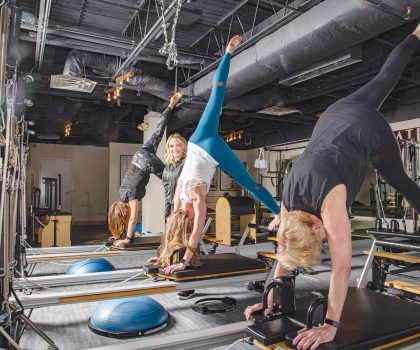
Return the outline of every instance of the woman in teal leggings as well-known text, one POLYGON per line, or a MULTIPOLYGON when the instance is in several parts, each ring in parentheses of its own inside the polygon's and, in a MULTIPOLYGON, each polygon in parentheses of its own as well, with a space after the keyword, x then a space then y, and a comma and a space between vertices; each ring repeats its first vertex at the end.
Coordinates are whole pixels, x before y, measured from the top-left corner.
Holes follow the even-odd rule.
POLYGON ((206 218, 206 203, 205 199, 217 166, 235 181, 268 207, 276 217, 270 225, 273 228, 278 225, 280 209, 273 197, 267 190, 256 182, 250 175, 240 159, 234 153, 224 140, 218 133, 219 122, 224 98, 232 53, 242 40, 240 36, 234 36, 227 45, 226 52, 214 76, 212 93, 195 132, 189 140, 188 151, 184 167, 179 179, 174 199, 174 211, 181 209, 188 211, 193 222, 193 231, 190 237, 189 244, 183 258, 179 264, 169 266, 163 271, 168 274, 185 269, 197 248, 206 218))

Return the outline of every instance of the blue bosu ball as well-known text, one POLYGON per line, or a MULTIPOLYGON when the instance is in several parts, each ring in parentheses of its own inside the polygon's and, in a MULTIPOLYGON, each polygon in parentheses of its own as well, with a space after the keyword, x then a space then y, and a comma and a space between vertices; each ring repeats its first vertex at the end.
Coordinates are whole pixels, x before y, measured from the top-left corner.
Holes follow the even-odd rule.
POLYGON ((96 309, 89 320, 89 329, 97 334, 112 337, 129 337, 150 334, 161 330, 167 327, 169 319, 169 314, 163 306, 152 298, 144 296, 126 298, 109 300, 101 303, 96 309))
POLYGON ((109 262, 106 259, 100 258, 96 259, 87 259, 79 261, 70 266, 66 273, 67 274, 80 274, 100 272, 114 271, 114 266, 109 262))

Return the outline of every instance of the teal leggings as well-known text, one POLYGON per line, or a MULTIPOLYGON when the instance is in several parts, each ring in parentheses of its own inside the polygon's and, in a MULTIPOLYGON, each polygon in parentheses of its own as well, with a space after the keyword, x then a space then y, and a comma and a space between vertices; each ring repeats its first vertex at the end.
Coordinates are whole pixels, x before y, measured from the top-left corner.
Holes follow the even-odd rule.
POLYGON ((215 159, 219 164, 220 169, 228 175, 237 183, 252 194, 253 196, 264 204, 275 214, 279 213, 280 209, 273 197, 267 189, 257 183, 250 175, 240 159, 236 156, 232 150, 224 140, 218 133, 219 122, 224 98, 231 57, 230 52, 225 54, 214 76, 212 92, 206 107, 195 131, 189 141, 199 146, 215 159))

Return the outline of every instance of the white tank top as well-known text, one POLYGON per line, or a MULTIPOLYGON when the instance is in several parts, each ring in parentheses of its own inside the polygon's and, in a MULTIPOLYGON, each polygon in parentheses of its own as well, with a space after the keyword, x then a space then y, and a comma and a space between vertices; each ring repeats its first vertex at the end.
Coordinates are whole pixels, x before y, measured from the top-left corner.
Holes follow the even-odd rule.
POLYGON ((190 203, 192 202, 187 193, 187 189, 191 182, 197 183, 198 182, 206 183, 207 187, 206 191, 208 192, 217 167, 219 163, 202 148, 193 143, 189 142, 187 153, 183 169, 179 178, 182 182, 180 197, 182 201, 190 203))

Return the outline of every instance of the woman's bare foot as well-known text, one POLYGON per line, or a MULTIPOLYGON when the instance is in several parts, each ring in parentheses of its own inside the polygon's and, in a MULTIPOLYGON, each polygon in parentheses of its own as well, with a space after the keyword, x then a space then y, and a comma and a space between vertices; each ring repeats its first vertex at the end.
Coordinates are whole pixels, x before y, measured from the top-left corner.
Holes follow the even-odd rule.
POLYGON ((412 33, 415 35, 420 39, 420 24, 418 24, 414 32, 412 33))
POLYGON ((271 231, 277 230, 280 224, 280 214, 276 214, 273 219, 268 226, 268 230, 271 231))
POLYGON ((239 35, 235 35, 235 36, 231 38, 227 46, 226 51, 231 53, 232 54, 236 48, 242 41, 242 37, 239 35))
POLYGON ((182 92, 176 92, 171 98, 170 100, 169 107, 173 108, 179 101, 183 96, 185 94, 182 92))

